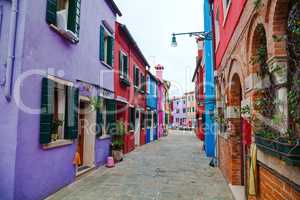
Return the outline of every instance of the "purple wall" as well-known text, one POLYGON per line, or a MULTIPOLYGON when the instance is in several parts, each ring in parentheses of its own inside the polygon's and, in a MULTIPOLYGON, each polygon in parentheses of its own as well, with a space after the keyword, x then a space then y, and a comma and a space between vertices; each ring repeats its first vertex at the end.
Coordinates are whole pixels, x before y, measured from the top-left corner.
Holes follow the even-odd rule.
MULTIPOLYGON (((104 0, 96 0, 82 1, 81 5, 80 32, 80 40, 78 44, 71 44, 49 28, 45 20, 46 8, 46 1, 26 0, 26 7, 22 4, 20 13, 25 15, 19 21, 19 29, 25 29, 22 33, 18 33, 18 37, 24 38, 24 46, 18 48, 22 57, 21 63, 16 70, 15 75, 33 70, 43 70, 40 72, 58 76, 63 71, 63 79, 74 82, 80 80, 99 85, 105 88, 113 91, 114 87, 112 70, 104 66, 99 60, 99 29, 101 22, 105 19, 114 30, 115 16, 104 0), (108 71, 101 76, 103 71, 108 71)), ((75 154, 76 148, 75 144, 48 150, 43 150, 39 144, 39 115, 20 111, 13 102, 7 103, 2 94, 0 97, 0 128, 2 136, 0 146, 0 173, 1 177, 0 188, 0 199, 3 200, 40 200, 75 180, 75 170, 72 162, 75 154)), ((42 76, 33 75, 29 77, 22 83, 21 90, 21 98, 24 104, 29 107, 38 109, 40 107, 41 81, 42 76)), ((108 153, 109 139, 96 142, 96 161, 98 166, 104 163, 104 158, 108 153)))
POLYGON ((96 140, 95 151, 95 157, 96 167, 98 167, 105 164, 110 152, 109 153, 111 142, 111 138, 108 138, 104 139, 98 139, 96 140))

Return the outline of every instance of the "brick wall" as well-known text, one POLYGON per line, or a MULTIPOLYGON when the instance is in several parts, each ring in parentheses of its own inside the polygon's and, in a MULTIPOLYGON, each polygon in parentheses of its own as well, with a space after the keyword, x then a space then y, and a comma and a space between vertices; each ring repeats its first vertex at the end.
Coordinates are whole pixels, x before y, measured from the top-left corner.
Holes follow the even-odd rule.
POLYGON ((300 192, 296 191, 289 183, 274 175, 274 173, 270 170, 260 165, 258 167, 258 174, 259 178, 258 183, 258 192, 259 192, 257 197, 250 197, 247 199, 252 200, 299 200, 300 198, 300 192))
POLYGON ((218 136, 219 138, 219 147, 222 147, 220 148, 219 149, 219 166, 226 180, 230 183, 231 183, 231 178, 230 180, 231 174, 231 160, 230 155, 231 155, 228 142, 224 137, 220 136, 218 136))

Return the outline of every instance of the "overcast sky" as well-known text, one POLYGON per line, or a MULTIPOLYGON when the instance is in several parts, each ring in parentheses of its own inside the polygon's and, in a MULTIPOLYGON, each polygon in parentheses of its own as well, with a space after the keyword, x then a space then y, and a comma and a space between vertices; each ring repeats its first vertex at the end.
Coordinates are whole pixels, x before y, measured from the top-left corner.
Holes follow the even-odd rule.
POLYGON ((164 79, 171 81, 172 86, 171 95, 182 95, 183 92, 194 90, 194 85, 191 81, 195 67, 197 51, 196 41, 194 37, 184 36, 178 36, 177 38, 178 46, 175 48, 171 47, 171 34, 180 32, 201 31, 203 30, 203 0, 115 0, 123 15, 118 21, 126 25, 135 39, 152 68, 156 64, 161 64, 165 66, 164 79))

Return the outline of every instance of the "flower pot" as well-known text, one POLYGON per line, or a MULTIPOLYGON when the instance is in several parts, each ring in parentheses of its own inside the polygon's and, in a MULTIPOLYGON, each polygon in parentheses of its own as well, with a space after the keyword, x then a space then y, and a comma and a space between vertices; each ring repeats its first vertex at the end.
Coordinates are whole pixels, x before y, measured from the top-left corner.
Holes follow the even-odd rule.
POLYGON ((277 145, 275 141, 271 139, 265 138, 261 136, 257 135, 255 135, 255 141, 258 148, 265 152, 274 156, 279 157, 279 155, 277 151, 277 145))
POLYGON ((124 156, 122 150, 112 150, 112 155, 115 161, 118 162, 122 161, 124 156))

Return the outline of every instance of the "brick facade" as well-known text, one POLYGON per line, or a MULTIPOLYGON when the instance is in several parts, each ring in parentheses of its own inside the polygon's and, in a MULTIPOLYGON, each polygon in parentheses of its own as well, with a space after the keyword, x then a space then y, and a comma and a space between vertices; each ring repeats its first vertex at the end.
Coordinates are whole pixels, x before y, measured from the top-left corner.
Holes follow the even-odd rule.
MULTIPOLYGON (((219 154, 219 166, 224 176, 231 185, 244 185, 248 183, 243 183, 243 177, 247 176, 248 172, 243 165, 243 159, 248 157, 246 149, 242 145, 243 133, 241 133, 241 115, 240 110, 246 101, 255 117, 256 115, 254 101, 261 95, 258 91, 264 87, 265 81, 259 76, 260 68, 257 64, 251 64, 251 58, 256 54, 259 44, 256 42, 262 37, 258 32, 259 25, 263 27, 267 44, 267 63, 269 68, 275 65, 287 66, 287 54, 285 41, 277 41, 273 39, 273 35, 282 35, 286 34, 288 9, 288 1, 284 0, 261 0, 260 6, 255 9, 253 1, 247 1, 224 54, 217 69, 217 76, 216 80, 218 89, 216 98, 218 102, 225 94, 225 104, 223 108, 225 112, 225 117, 229 126, 226 132, 219 136, 218 148, 219 154)), ((276 171, 273 166, 265 167, 259 164, 258 171, 258 193, 257 200, 272 199, 282 199, 289 200, 300 199, 299 194, 296 189, 299 185, 299 180, 294 188, 292 187, 287 178, 287 174, 282 174, 276 175, 276 171)), ((283 95, 278 97, 283 103, 281 109, 286 111, 287 107, 287 97, 283 95)), ((276 94, 281 92, 285 93, 287 89, 283 84, 281 85, 276 83, 276 94)), ((285 164, 280 167, 285 167, 285 164)))

